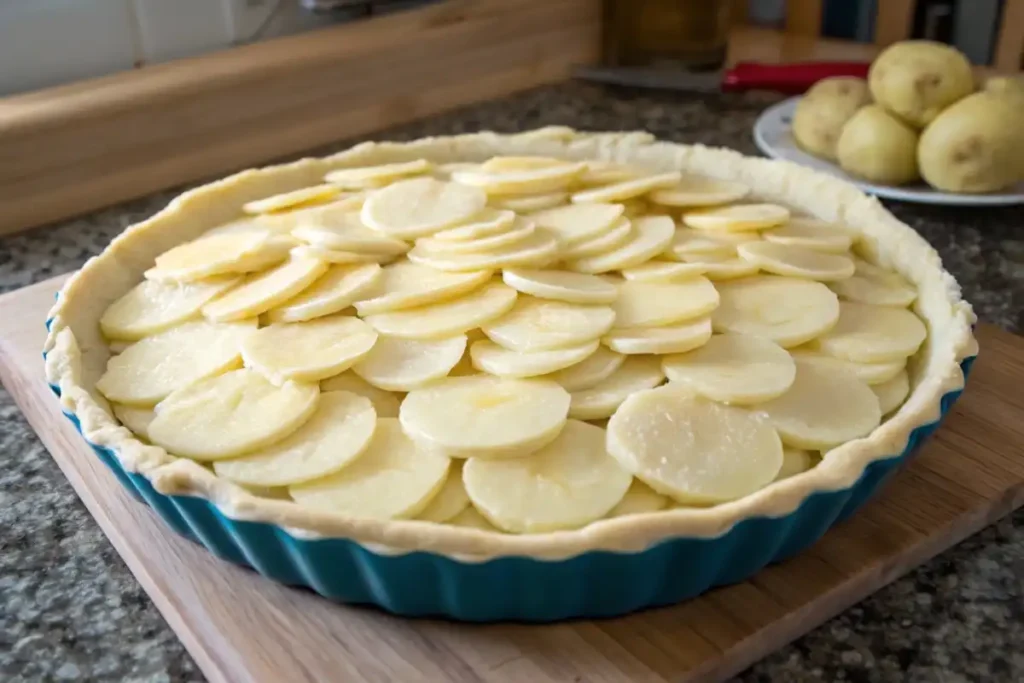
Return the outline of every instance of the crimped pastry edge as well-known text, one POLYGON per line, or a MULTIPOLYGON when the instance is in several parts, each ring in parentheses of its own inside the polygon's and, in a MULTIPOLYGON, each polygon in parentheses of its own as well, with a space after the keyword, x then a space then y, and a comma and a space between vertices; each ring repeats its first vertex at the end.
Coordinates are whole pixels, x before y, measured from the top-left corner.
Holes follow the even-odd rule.
POLYGON ((719 537, 744 518, 787 516, 813 493, 852 487, 870 463, 901 454, 913 429, 941 419, 941 397, 964 386, 960 362, 978 352, 972 329, 976 318, 954 278, 943 269, 939 255, 920 235, 850 183, 789 162, 746 157, 732 150, 657 141, 646 132, 582 133, 558 126, 510 136, 491 132, 421 139, 405 143, 363 143, 333 156, 247 170, 183 193, 152 217, 128 228, 66 281, 50 314, 50 327, 45 346, 47 380, 59 388, 61 408, 78 419, 82 434, 90 444, 111 450, 125 469, 143 476, 162 494, 199 496, 210 501, 228 518, 274 524, 301 538, 346 538, 383 554, 426 551, 465 561, 480 561, 499 556, 524 556, 555 561, 591 551, 638 552, 671 537, 719 537), (869 255, 913 281, 920 291, 913 310, 926 321, 929 337, 910 366, 914 389, 899 411, 867 436, 835 448, 816 468, 769 486, 739 500, 705 509, 674 509, 598 521, 578 530, 516 536, 412 520, 366 520, 302 507, 291 502, 259 498, 192 461, 174 458, 161 448, 142 443, 112 417, 108 402, 92 389, 110 356, 97 324, 106 307, 137 283, 156 255, 238 215, 244 202, 320 182, 324 174, 333 169, 426 158, 438 163, 481 160, 500 154, 537 155, 613 161, 659 170, 681 170, 745 182, 760 199, 780 202, 825 220, 844 222, 859 232, 869 255))

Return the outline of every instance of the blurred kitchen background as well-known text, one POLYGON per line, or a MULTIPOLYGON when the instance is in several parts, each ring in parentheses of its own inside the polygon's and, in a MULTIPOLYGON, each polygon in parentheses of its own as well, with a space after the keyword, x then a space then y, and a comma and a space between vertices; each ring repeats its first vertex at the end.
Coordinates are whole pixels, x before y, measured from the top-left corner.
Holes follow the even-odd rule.
MULTIPOLYGON (((0 0, 0 95, 22 92, 222 49, 227 47, 300 32, 343 21, 355 21, 372 14, 392 12, 441 0, 0 0)), ((917 0, 913 25, 913 37, 928 38, 953 44, 977 64, 990 64, 1001 18, 1011 0, 917 0)), ((873 41, 878 4, 889 0, 826 0, 822 14, 821 36, 869 42, 873 41)), ((748 22, 770 27, 783 25, 787 0, 746 0, 748 22)))

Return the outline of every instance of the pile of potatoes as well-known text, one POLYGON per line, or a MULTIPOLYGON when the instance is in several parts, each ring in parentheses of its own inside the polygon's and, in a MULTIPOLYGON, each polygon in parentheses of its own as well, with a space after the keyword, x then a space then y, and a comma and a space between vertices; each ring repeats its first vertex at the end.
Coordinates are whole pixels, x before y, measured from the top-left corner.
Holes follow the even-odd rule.
POLYGON ((793 133, 798 145, 810 154, 838 163, 846 172, 876 184, 900 185, 922 180, 942 191, 964 193, 996 192, 1024 180, 1024 77, 991 78, 977 92, 971 66, 964 55, 947 45, 930 41, 904 41, 888 47, 871 65, 867 81, 851 77, 828 78, 815 84, 798 103, 793 120, 793 133))

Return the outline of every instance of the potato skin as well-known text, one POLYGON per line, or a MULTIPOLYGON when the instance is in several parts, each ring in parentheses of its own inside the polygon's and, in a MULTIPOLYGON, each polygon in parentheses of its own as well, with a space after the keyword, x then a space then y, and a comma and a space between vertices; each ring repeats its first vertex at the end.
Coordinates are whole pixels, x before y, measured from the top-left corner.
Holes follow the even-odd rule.
POLYGON ((838 160, 840 167, 851 174, 872 182, 891 185, 902 185, 918 179, 917 156, 918 134, 914 129, 877 105, 870 105, 860 109, 844 126, 837 145, 838 160))
POLYGON ((941 190, 951 192, 980 193, 997 191, 1024 180, 1024 98, 985 91, 981 91, 961 100, 941 113, 923 132, 918 149, 918 161, 922 175, 929 184, 941 190))
POLYGON ((800 148, 813 155, 832 161, 836 161, 836 146, 842 127, 857 110, 871 101, 866 80, 853 77, 831 77, 820 81, 810 88, 798 103, 794 114, 792 128, 795 141, 800 148))
POLYGON ((912 126, 922 128, 936 118, 942 110, 974 91, 974 81, 970 63, 962 53, 947 45, 931 41, 916 40, 896 43, 882 52, 870 66, 868 81, 874 101, 912 126))
POLYGON ((1018 101, 1024 102, 1024 75, 1018 75, 1016 76, 1002 76, 989 78, 985 83, 985 91, 1001 96, 1013 97, 1018 99, 1018 101))

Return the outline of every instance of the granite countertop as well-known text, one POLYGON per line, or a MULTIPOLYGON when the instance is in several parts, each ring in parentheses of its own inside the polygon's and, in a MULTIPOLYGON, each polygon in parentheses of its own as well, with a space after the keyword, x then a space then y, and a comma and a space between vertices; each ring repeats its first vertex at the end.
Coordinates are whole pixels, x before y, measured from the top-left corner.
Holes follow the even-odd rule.
MULTIPOLYGON (((6 393, 0 389, 0 679, 11 682, 78 681, 186 682, 204 680, 199 670, 101 532, 6 393)), ((817 681, 941 683, 1024 681, 1024 512, 1019 512, 945 553, 737 677, 742 683, 817 681)), ((757 114, 777 98, 766 94, 701 96, 614 91, 583 84, 566 84, 531 91, 506 99, 471 107, 374 136, 395 139, 487 129, 512 131, 555 123, 596 130, 646 129, 665 139, 725 146, 756 155, 750 132, 757 114)), ((1024 331, 1024 216, 1022 208, 958 209, 893 203, 893 213, 922 233, 938 250, 982 319, 1018 333, 1024 331)), ((0 291, 12 290, 79 267, 125 227, 156 212, 181 188, 0 241, 0 291)))

